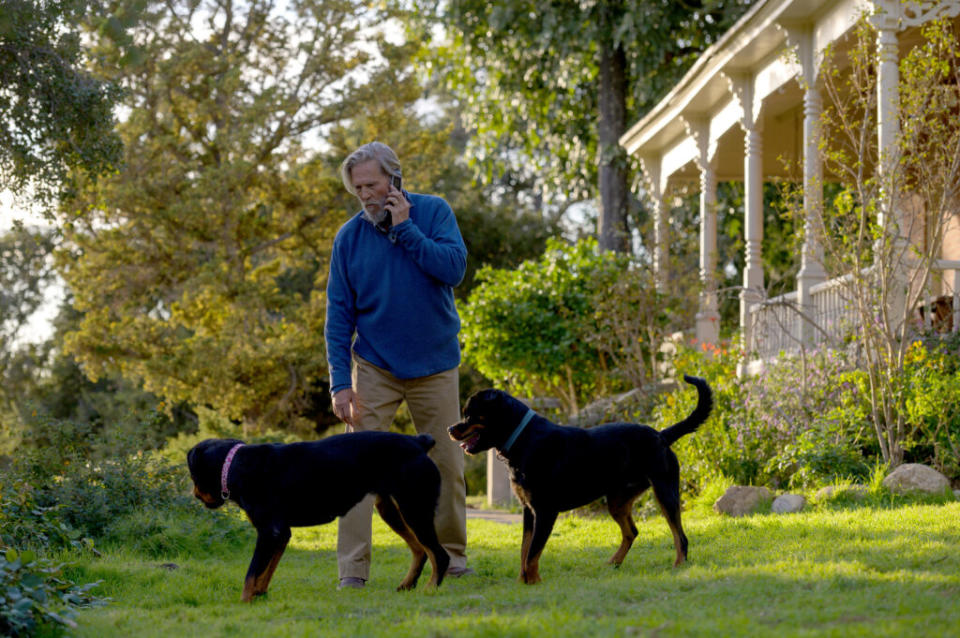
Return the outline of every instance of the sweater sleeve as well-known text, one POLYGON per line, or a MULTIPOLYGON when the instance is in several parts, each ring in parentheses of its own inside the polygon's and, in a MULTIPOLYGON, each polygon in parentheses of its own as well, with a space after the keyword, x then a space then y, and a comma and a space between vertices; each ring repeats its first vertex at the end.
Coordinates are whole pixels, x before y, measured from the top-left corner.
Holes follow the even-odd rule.
POLYGON ((330 271, 327 286, 325 336, 331 394, 351 386, 351 345, 356 326, 354 293, 346 276, 340 245, 335 240, 331 256, 330 271))
POLYGON ((465 276, 467 251, 451 208, 445 201, 438 199, 439 205, 435 217, 426 234, 409 219, 394 227, 398 244, 402 246, 420 268, 429 275, 443 283, 452 287, 457 286, 465 276))

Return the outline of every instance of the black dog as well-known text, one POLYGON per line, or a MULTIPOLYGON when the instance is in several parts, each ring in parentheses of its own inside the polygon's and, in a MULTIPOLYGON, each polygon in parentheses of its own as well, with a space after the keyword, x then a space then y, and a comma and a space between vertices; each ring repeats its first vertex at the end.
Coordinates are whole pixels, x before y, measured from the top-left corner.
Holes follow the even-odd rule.
POLYGON ((583 506, 605 495, 610 513, 622 531, 622 543, 609 562, 620 566, 638 533, 630 512, 632 504, 650 485, 672 531, 677 555, 675 566, 686 560, 688 543, 680 521, 679 464, 669 445, 685 435, 694 432, 708 417, 712 408, 712 393, 705 379, 685 376, 685 380, 698 388, 698 404, 694 411, 684 420, 662 431, 644 425, 617 423, 586 429, 559 426, 529 410, 524 404, 500 390, 483 390, 470 398, 464 408, 464 420, 448 428, 450 435, 469 455, 495 448, 510 466, 512 487, 523 505, 523 533, 520 580, 529 584, 540 582, 539 559, 559 512, 583 506))
POLYGON ((431 561, 432 573, 428 586, 440 586, 449 564, 449 557, 438 541, 434 525, 434 514, 440 490, 440 473, 426 452, 436 444, 430 435, 409 436, 385 432, 356 432, 333 436, 320 441, 288 444, 246 445, 234 439, 207 439, 188 451, 187 458, 196 496, 209 508, 219 508, 229 497, 242 508, 257 531, 256 547, 245 580, 242 597, 245 602, 266 592, 272 576, 291 536, 290 528, 328 523, 347 512, 369 493, 377 495, 376 507, 384 521, 407 542, 414 559, 398 590, 414 589, 427 559, 431 561))

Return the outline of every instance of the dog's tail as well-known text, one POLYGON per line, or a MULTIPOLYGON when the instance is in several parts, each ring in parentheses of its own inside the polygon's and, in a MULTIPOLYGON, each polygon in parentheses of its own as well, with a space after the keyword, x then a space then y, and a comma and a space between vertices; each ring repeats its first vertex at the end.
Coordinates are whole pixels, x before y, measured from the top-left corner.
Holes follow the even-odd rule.
POLYGON ((713 405, 712 391, 706 380, 702 378, 684 375, 684 380, 698 389, 698 403, 692 413, 685 419, 668 428, 660 431, 660 435, 664 442, 669 446, 682 437, 695 431, 710 415, 713 405))
POLYGON ((416 441, 422 448, 425 452, 431 450, 435 445, 435 440, 431 435, 427 434, 419 434, 414 437, 416 441))

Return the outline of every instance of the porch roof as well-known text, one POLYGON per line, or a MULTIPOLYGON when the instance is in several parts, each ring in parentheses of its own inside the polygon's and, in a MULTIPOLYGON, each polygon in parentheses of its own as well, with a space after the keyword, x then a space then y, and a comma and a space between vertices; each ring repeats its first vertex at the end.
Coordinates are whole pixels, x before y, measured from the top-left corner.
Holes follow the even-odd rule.
POLYGON ((676 86, 647 114, 621 137, 620 144, 631 154, 661 162, 661 180, 674 179, 698 179, 698 172, 692 162, 698 153, 688 126, 695 120, 708 125, 711 158, 716 163, 718 180, 743 179, 743 131, 738 124, 744 113, 743 96, 733 86, 737 78, 745 78, 751 88, 745 99, 750 99, 764 130, 763 174, 769 176, 786 174, 781 158, 797 160, 802 158, 803 93, 796 79, 802 73, 799 59, 787 55, 795 44, 791 37, 790 30, 807 29, 812 31, 814 49, 817 53, 849 31, 863 11, 872 7, 870 0, 760 0, 716 43, 704 53, 676 86))

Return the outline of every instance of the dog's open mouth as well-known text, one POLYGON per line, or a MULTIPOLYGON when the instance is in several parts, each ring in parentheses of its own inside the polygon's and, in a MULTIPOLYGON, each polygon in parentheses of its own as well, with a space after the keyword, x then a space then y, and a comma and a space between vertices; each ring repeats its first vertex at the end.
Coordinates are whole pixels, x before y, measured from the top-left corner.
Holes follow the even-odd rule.
POLYGON ((466 453, 471 454, 473 453, 473 448, 477 443, 480 437, 480 433, 477 433, 465 440, 460 441, 459 445, 466 453))
POLYGON ((468 454, 474 454, 484 427, 473 424, 470 425, 462 424, 449 427, 449 435, 453 440, 458 442, 459 446, 468 454))

